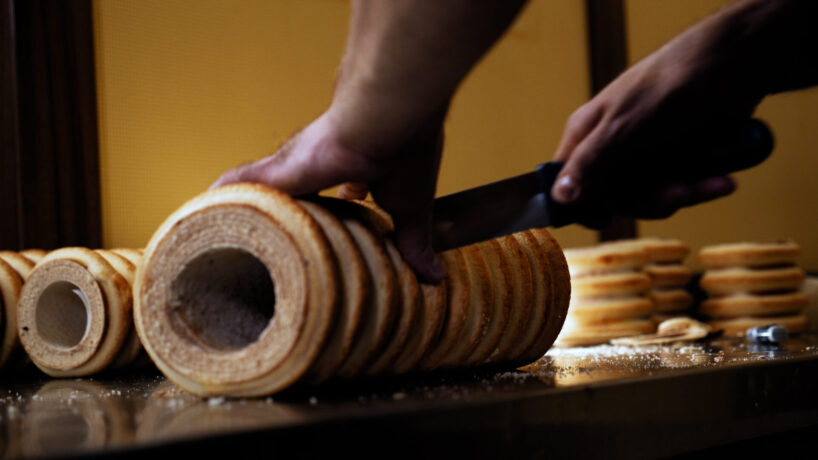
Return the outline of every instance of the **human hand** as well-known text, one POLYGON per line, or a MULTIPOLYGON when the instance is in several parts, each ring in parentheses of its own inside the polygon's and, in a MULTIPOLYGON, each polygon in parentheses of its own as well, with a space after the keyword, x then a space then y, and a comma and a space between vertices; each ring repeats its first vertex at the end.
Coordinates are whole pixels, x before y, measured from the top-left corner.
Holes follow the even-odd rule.
POLYGON ((396 230, 396 245, 409 265, 426 281, 440 281, 446 274, 431 246, 431 209, 435 191, 442 147, 442 125, 450 102, 459 84, 472 67, 507 28, 524 4, 525 0, 423 2, 415 0, 356 0, 353 4, 347 48, 341 63, 331 106, 325 113, 293 137, 274 155, 225 173, 213 186, 240 181, 261 182, 295 195, 314 193, 333 185, 352 183, 357 185, 342 185, 340 193, 343 198, 363 198, 369 188, 377 203, 392 215, 396 230))
POLYGON ((768 156, 772 147, 772 140, 766 126, 750 118, 764 94, 751 78, 745 78, 744 53, 729 40, 723 40, 729 23, 717 16, 695 26, 625 72, 590 101, 574 113, 568 121, 554 159, 566 163, 552 191, 553 198, 564 203, 587 201, 597 204, 616 215, 647 218, 661 218, 669 216, 681 208, 727 195, 735 189, 735 184, 727 174, 758 164, 768 156))
POLYGON ((412 137, 391 148, 370 152, 351 147, 332 108, 284 143, 278 152, 255 162, 244 165, 224 173, 211 187, 237 182, 255 182, 262 183, 294 195, 312 194, 338 184, 345 184, 338 190, 341 198, 364 198, 369 190, 378 204, 392 215, 396 230, 395 243, 406 261, 425 281, 436 282, 445 278, 445 270, 431 246, 431 210, 434 197, 442 147, 442 118, 435 119, 412 137))

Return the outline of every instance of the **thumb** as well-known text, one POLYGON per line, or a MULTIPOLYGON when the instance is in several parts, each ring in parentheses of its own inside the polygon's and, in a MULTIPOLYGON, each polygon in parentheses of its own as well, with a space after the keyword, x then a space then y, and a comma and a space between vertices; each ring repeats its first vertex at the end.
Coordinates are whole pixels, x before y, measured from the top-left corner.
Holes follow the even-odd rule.
POLYGON ((210 189, 229 184, 240 182, 250 182, 261 183, 281 190, 292 195, 300 195, 321 190, 318 186, 323 182, 320 172, 316 167, 307 168, 311 161, 298 161, 297 156, 303 156, 308 153, 302 149, 296 151, 293 147, 299 144, 299 134, 285 143, 278 152, 256 161, 244 164, 228 171, 221 175, 218 180, 211 185, 210 189), (310 181, 301 180, 309 175, 310 181))
POLYGON ((557 201, 564 204, 574 203, 581 200, 586 192, 586 178, 592 173, 600 156, 600 148, 602 136, 602 129, 598 126, 589 133, 573 150, 569 155, 552 188, 551 195, 557 201))

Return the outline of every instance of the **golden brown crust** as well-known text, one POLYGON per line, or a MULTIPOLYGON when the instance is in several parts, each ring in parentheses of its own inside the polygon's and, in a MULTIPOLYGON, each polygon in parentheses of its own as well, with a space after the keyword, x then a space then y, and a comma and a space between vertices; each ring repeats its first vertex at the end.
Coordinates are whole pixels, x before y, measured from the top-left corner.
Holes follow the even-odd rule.
POLYGON ((714 245, 702 248, 697 256, 697 263, 705 269, 714 269, 730 267, 755 267, 781 265, 793 265, 801 252, 799 245, 789 239, 768 243, 754 242, 744 242, 714 245))
POLYGON ((444 367, 452 367, 463 366, 466 360, 478 345, 487 332, 492 317, 493 301, 493 287, 486 262, 479 248, 475 245, 455 249, 462 253, 469 282, 469 301, 467 319, 464 329, 439 366, 444 367))
POLYGON ((109 250, 96 250, 95 252, 101 256, 121 275, 125 278, 129 285, 132 285, 135 278, 136 267, 131 261, 117 253, 109 250))
POLYGON ((798 292, 793 293, 758 295, 748 294, 728 296, 704 300, 698 309, 701 314, 716 318, 726 318, 746 316, 768 316, 799 313, 805 309, 808 304, 807 296, 798 292))
POLYGON ((470 280, 463 254, 456 250, 450 250, 439 254, 447 270, 446 284, 447 288, 447 313, 439 339, 421 361, 419 365, 419 369, 427 371, 438 368, 458 339, 464 330, 469 313, 470 305, 470 280))
POLYGON ((488 267, 493 296, 491 321, 485 334, 478 345, 466 360, 467 365, 481 364, 486 361, 495 350, 508 323, 511 314, 510 310, 512 303, 513 272, 503 249, 498 241, 494 239, 479 243, 475 245, 482 255, 488 267))
POLYGON ((586 299, 581 302, 572 303, 569 309, 569 317, 578 324, 592 325, 607 324, 651 315, 654 310, 653 302, 649 299, 645 297, 622 297, 620 298, 590 299, 586 299))
POLYGON ((396 359, 409 338, 409 334, 413 331, 420 308, 420 286, 414 273, 402 258, 394 244, 390 239, 385 240, 387 252, 394 267, 397 277, 397 282, 400 292, 398 303, 399 309, 395 323, 390 335, 390 339, 374 362, 364 372, 371 375, 383 373, 396 359))
POLYGON ((109 251, 119 255, 131 262, 136 269, 140 265, 143 257, 143 250, 139 249, 125 248, 116 248, 109 251))
POLYGON ((399 374, 405 373, 414 370, 428 350, 436 343, 441 333, 446 315, 447 307, 446 283, 442 282, 436 285, 421 283, 421 309, 417 319, 417 324, 403 350, 393 365, 393 372, 399 374))
POLYGON ((754 269, 739 267, 716 270, 710 270, 705 273, 700 281, 701 288, 711 295, 726 295, 738 293, 753 293, 799 289, 806 277, 805 272, 799 267, 789 267, 762 269, 754 269))
POLYGON ((517 239, 510 235, 496 239, 502 249, 507 260, 512 274, 512 294, 510 316, 508 321, 495 350, 489 358, 490 362, 501 362, 510 360, 510 351, 514 344, 522 335, 530 317, 534 296, 534 292, 532 268, 522 247, 517 239))
POLYGON ((772 324, 777 324, 786 327, 790 333, 799 333, 804 331, 806 327, 807 321, 806 315, 800 314, 795 315, 776 316, 758 317, 744 317, 714 320, 709 321, 708 324, 712 326, 714 330, 722 330, 725 336, 744 336, 747 329, 754 327, 764 326, 772 324))
MULTIPOLYGON (((132 314, 129 320, 129 330, 128 335, 118 355, 110 364, 110 368, 114 369, 121 368, 128 366, 136 360, 142 350, 141 342, 140 342, 133 323, 132 314)), ((103 257, 119 274, 123 276, 128 283, 131 288, 135 278, 136 266, 128 259, 116 252, 108 250, 96 250, 95 252, 103 257)))
POLYGON ((0 324, 2 327, 2 339, 0 353, 0 369, 4 366, 13 352, 19 347, 19 341, 17 331, 17 306, 22 288, 22 280, 18 273, 8 264, 2 259, 0 259, 0 324))
POLYGON ((342 287, 342 300, 335 327, 319 357, 308 372, 306 379, 312 383, 318 383, 326 380, 336 372, 348 355, 361 328, 363 312, 369 301, 371 281, 361 252, 344 224, 330 212, 318 205, 307 201, 299 200, 299 204, 319 223, 334 252, 342 287))
POLYGON ((541 251, 541 257, 546 257, 549 261, 551 272, 553 295, 548 310, 548 315, 539 338, 528 352, 520 359, 524 362, 531 362, 541 358, 553 344, 559 334, 566 319, 572 292, 571 281, 568 266, 560 246, 547 229, 532 229, 531 231, 539 243, 539 247, 541 251))
POLYGON ((36 264, 41 260, 47 255, 47 251, 40 249, 30 249, 24 250, 19 252, 19 254, 25 257, 30 260, 36 264))
POLYGON ((679 262, 684 260, 688 254, 690 249, 688 245, 679 239, 671 238, 649 237, 643 237, 632 241, 638 245, 642 246, 647 251, 649 262, 654 263, 679 262))
POLYGON ((553 302, 554 291, 550 263, 548 257, 543 257, 539 249, 539 243, 535 236, 529 231, 512 234, 520 244, 532 270, 533 280, 533 298, 531 314, 522 333, 509 352, 509 359, 516 362, 521 361, 527 351, 536 344, 542 330, 546 325, 549 315, 550 306, 553 302))
POLYGON ((381 235, 385 235, 394 232, 394 223, 391 215, 384 210, 373 201, 371 200, 348 200, 365 208, 372 212, 366 213, 364 217, 371 226, 381 235))
POLYGON ((564 252, 572 276, 588 273, 603 273, 620 270, 630 270, 639 269, 649 262, 648 252, 640 245, 630 240, 615 242, 605 243, 590 247, 567 249, 564 252))
POLYGON ((23 281, 25 280, 35 265, 35 262, 18 253, 10 251, 0 251, 0 260, 4 261, 16 271, 23 281))
MULTIPOLYGON (((348 356, 339 369, 337 374, 343 377, 352 377, 360 374, 380 353, 388 340, 399 308, 400 294, 394 267, 383 243, 365 224, 348 215, 344 215, 340 218, 349 231, 362 254, 371 280, 370 291, 370 304, 365 310, 361 332, 355 340, 348 356)), ((336 213, 336 209, 330 209, 331 212, 336 213)))
POLYGON ((590 298, 610 296, 639 295, 644 294, 652 285, 650 277, 644 273, 632 271, 575 277, 570 282, 572 293, 576 298, 590 298))

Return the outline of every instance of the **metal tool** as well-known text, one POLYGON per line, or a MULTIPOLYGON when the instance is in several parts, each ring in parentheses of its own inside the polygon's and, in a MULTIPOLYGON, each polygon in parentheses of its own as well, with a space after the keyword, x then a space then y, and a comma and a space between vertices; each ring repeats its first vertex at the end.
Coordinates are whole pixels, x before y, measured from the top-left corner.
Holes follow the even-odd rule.
MULTIPOLYGON (((550 162, 540 165, 532 172, 435 199, 433 207, 433 243, 436 250, 441 251, 536 227, 560 227, 574 222, 593 228, 603 228, 611 219, 610 203, 591 202, 563 205, 553 200, 550 191, 564 163, 550 162)), ((640 159, 629 172, 634 175, 637 169, 644 172, 643 177, 656 177, 655 171, 663 171, 660 177, 664 180, 693 181, 744 169, 759 163, 769 155, 773 145, 772 135, 764 123, 757 120, 745 120, 735 125, 714 127, 714 139, 709 148, 695 150, 689 157, 680 156, 670 157, 655 155, 640 159)), ((621 183, 622 187, 643 187, 641 183, 621 183)))
POLYGON ((783 342, 788 339, 788 331, 786 327, 776 324, 770 324, 770 325, 754 327, 747 330, 745 336, 749 341, 761 344, 775 344, 783 342))
POLYGON ((563 205, 552 199, 550 190, 564 163, 559 162, 548 162, 538 166, 534 172, 529 173, 438 198, 434 201, 433 224, 433 236, 436 250, 440 251, 536 227, 560 227, 574 222, 600 227, 611 218, 601 209, 593 208, 587 204, 563 205))

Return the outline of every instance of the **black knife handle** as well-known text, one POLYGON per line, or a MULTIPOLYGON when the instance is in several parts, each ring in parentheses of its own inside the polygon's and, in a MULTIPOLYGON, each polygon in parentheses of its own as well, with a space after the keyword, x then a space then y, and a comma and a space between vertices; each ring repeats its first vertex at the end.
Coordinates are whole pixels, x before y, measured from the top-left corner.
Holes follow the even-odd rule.
POLYGON ((566 205, 558 202, 552 198, 551 189, 564 165, 563 162, 552 161, 539 165, 536 169, 536 173, 545 202, 546 211, 551 227, 558 228, 575 222, 589 227, 598 229, 604 227, 611 221, 612 217, 604 208, 586 203, 579 203, 566 205))
MULTIPOLYGON (((676 180, 691 181, 713 176, 727 174, 752 167, 764 161, 770 154, 774 145, 774 138, 768 126, 760 120, 750 119, 730 127, 722 128, 721 142, 714 142, 714 147, 706 152, 708 157, 688 160, 682 165, 651 165, 650 169, 663 168, 663 173, 676 180), (705 160, 708 168, 701 167, 705 160)), ((550 225, 556 228, 575 223, 579 223, 587 227, 599 229, 604 227, 612 220, 612 212, 601 203, 584 201, 565 205, 554 200, 551 195, 551 189, 564 165, 563 162, 553 161, 539 165, 536 169, 536 174, 545 203, 547 217, 550 225)))

